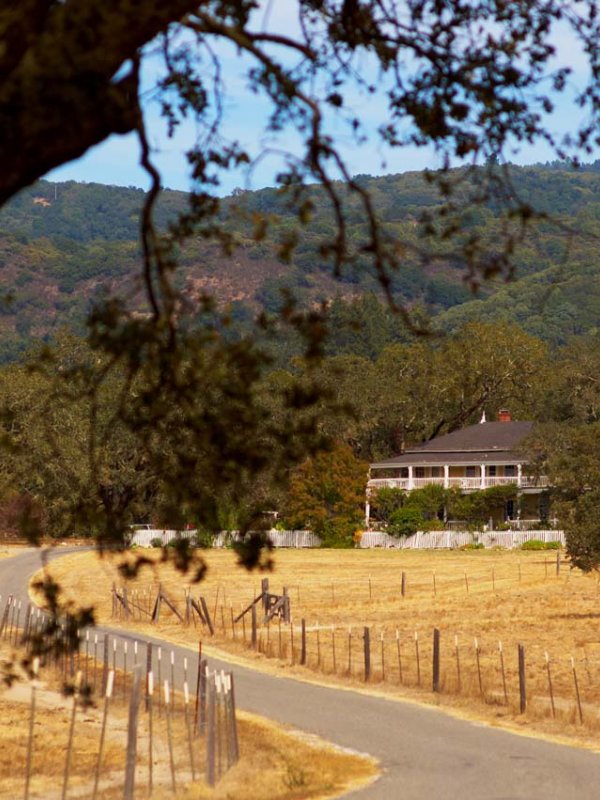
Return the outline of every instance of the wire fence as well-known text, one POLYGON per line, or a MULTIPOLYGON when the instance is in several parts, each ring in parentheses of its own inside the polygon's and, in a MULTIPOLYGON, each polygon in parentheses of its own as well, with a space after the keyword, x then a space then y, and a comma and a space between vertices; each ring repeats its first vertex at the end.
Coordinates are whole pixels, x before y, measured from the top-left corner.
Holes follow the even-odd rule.
POLYGON ((233 673, 210 670, 199 645, 197 657, 193 660, 150 642, 77 629, 70 618, 58 620, 9 596, 0 615, 0 640, 9 645, 24 647, 32 673, 29 735, 23 772, 24 800, 34 797, 31 786, 41 745, 36 734, 36 698, 41 686, 37 675, 41 666, 59 678, 72 694, 72 706, 65 747, 65 763, 61 797, 67 799, 71 775, 78 756, 78 727, 83 724, 85 713, 96 697, 101 703, 101 722, 93 784, 88 795, 94 800, 115 785, 114 767, 106 764, 105 747, 113 716, 119 718, 127 714, 127 738, 121 777, 124 800, 132 800, 143 787, 149 797, 158 786, 156 771, 166 774, 174 795, 182 784, 203 779, 211 787, 240 759, 233 673))
MULTIPOLYGON (((562 578, 561 566, 565 563, 558 554, 529 561, 522 575, 521 563, 449 574, 400 572, 396 588, 369 576, 361 587, 355 580, 323 582, 284 587, 281 596, 269 594, 267 578, 254 596, 234 605, 231 587, 228 606, 224 587, 218 586, 214 597, 193 597, 187 591, 180 605, 169 595, 169 603, 163 606, 164 621, 201 628, 203 634, 221 642, 230 642, 271 659, 334 676, 373 683, 420 688, 503 707, 510 713, 552 718, 596 728, 600 722, 600 642, 578 642, 571 652, 549 652, 549 648, 533 641, 504 643, 487 631, 471 638, 456 633, 442 624, 427 632, 406 624, 406 613, 400 612, 397 625, 369 620, 367 610, 364 624, 322 624, 305 616, 291 617, 288 624, 284 613, 269 617, 265 609, 279 607, 276 601, 285 598, 288 616, 291 606, 306 608, 318 603, 335 605, 350 592, 355 606, 367 608, 372 604, 426 597, 435 598, 490 594, 500 599, 504 589, 556 582, 562 578)), ((128 595, 129 608, 113 598, 113 613, 120 619, 151 619, 162 588, 148 586, 128 595)), ((566 573, 566 581, 575 581, 577 576, 566 573)), ((113 587, 113 597, 123 591, 113 587)))

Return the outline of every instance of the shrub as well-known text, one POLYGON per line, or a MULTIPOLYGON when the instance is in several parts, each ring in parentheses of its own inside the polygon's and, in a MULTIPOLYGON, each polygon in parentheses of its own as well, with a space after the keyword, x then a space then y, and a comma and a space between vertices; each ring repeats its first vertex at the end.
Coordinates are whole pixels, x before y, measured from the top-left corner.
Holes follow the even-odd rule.
POLYGON ((473 550, 480 550, 485 549, 485 547, 483 543, 479 542, 473 542, 475 543, 470 543, 463 546, 459 549, 468 551, 473 550))
POLYGON ((521 550, 535 551, 544 550, 545 548, 545 544, 542 540, 533 539, 523 543, 521 546, 521 550))
POLYGON ((150 546, 154 548, 161 548, 162 546, 162 538, 160 537, 155 537, 150 540, 150 546))
POLYGON ((410 535, 416 532, 423 524, 423 517, 420 510, 414 507, 406 506, 395 511, 391 516, 387 531, 390 534, 397 537, 410 535))
POLYGON ((213 538, 212 534, 208 531, 204 530, 198 530, 194 536, 192 540, 192 544, 196 547, 203 549, 208 549, 212 548, 213 544, 213 538))
POLYGON ((557 541, 548 542, 544 542, 540 540, 534 539, 529 541, 522 544, 521 547, 522 550, 529 550, 533 551, 546 550, 557 550, 561 548, 561 543, 557 541))

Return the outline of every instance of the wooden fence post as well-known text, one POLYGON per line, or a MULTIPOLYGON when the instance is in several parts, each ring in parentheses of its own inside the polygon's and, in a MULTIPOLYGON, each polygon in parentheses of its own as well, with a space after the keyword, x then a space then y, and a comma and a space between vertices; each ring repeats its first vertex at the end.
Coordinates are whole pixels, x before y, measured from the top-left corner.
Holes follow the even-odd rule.
POLYGON ((208 677, 208 665, 206 660, 202 660, 200 668, 200 700, 199 705, 198 728, 200 734, 204 735, 206 731, 207 705, 208 677))
POLYGON ((291 619, 290 602, 290 598, 288 592, 288 587, 283 587, 283 595, 284 599, 283 610, 283 621, 289 625, 291 619))
POLYGON ((480 650, 478 640, 475 636, 474 641, 474 646, 476 655, 476 659, 479 689, 481 698, 485 699, 484 691, 483 687, 482 678, 480 656, 480 650))
POLYGON ((432 688, 433 692, 438 693, 440 690, 440 633, 439 629, 434 628, 433 635, 433 654, 432 677, 432 688))
POLYGON ((559 576, 560 572, 560 550, 557 550, 556 559, 556 573, 557 577, 559 576))
POLYGON ((520 713, 523 714, 526 710, 526 687, 525 664, 525 649, 523 645, 519 643, 518 648, 518 658, 519 680, 520 713))
POLYGON ((95 771, 93 791, 92 796, 92 800, 96 800, 100 777, 106 732, 109 704, 112 695, 115 672, 111 671, 108 677, 105 695, 103 712, 102 717, 100 741, 99 745, 95 771))
POLYGON ((152 669, 152 643, 146 641, 146 672, 145 695, 145 709, 147 713, 149 706, 149 676, 152 669))
POLYGON ((500 663, 502 678, 504 699, 505 705, 508 705, 508 697, 506 681, 505 669, 503 651, 502 642, 499 640, 498 644, 500 663))
POLYGON ((403 570, 402 572, 401 579, 401 596, 404 598, 406 594, 406 574, 403 570))
POLYGON ((104 638, 103 653, 103 666, 101 690, 103 694, 106 690, 109 665, 108 662, 109 657, 108 653, 109 645, 109 637, 105 634, 104 638))
POLYGON ((364 626, 364 631, 363 639, 364 645, 364 679, 366 683, 369 680, 371 672, 371 663, 370 640, 370 630, 368 626, 364 626))
POLYGON ((124 787, 124 800, 134 800, 135 784, 135 772, 137 748, 137 732, 138 716, 140 696, 140 669, 136 668, 134 672, 132 691, 130 699, 128 723, 125 778, 124 787))
POLYGON ((547 675, 550 699, 551 703, 552 717, 555 718, 556 716, 556 712, 554 698, 552 679, 551 675, 550 662, 549 656, 547 651, 545 651, 545 659, 547 675))
POLYGON ((251 645, 253 650, 257 650, 257 617, 256 606, 254 603, 251 607, 251 623, 252 627, 251 634, 251 645))
POLYGON ((206 753, 207 763, 206 770, 207 782, 209 786, 215 786, 215 760, 216 716, 215 712, 216 700, 216 692, 214 680, 208 681, 208 704, 207 727, 207 736, 206 753))
POLYGON ((576 669, 575 665, 575 661, 574 657, 571 657, 572 672, 573 676, 576 697, 579 719, 580 723, 583 723, 583 718, 581 700, 576 669))
POLYGON ((304 618, 301 621, 301 646, 300 665, 306 665, 306 622, 304 618))

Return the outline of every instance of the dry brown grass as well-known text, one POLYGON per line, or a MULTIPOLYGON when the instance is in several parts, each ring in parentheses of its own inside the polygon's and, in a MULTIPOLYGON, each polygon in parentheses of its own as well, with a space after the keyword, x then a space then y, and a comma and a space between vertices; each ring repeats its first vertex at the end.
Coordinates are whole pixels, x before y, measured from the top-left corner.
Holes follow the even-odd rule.
MULTIPOLYGON (((204 776, 205 754, 203 737, 194 742, 196 780, 192 781, 187 729, 180 696, 171 715, 178 798, 245 800, 289 800, 335 796, 355 786, 363 785, 377 776, 377 765, 370 759, 337 750, 320 741, 305 741, 296 734, 248 714, 238 713, 238 725, 241 760, 225 774, 213 790, 206 785, 204 776)), ((61 797, 68 735, 74 699, 58 692, 63 675, 47 668, 43 672, 44 684, 36 684, 35 732, 29 797, 51 800, 61 797)), ((11 800, 23 796, 25 777, 32 688, 29 682, 21 681, 0 693, 0 800, 11 800)), ((101 708, 78 706, 68 792, 68 797, 91 797, 100 736, 101 708)), ((116 691, 110 705, 99 795, 102 800, 115 800, 122 797, 127 723, 127 706, 122 694, 121 673, 116 683, 116 691)), ((153 798, 172 798, 166 719, 163 709, 156 707, 153 714, 153 798)), ((136 784, 139 788, 148 786, 148 716, 142 712, 138 728, 138 748, 136 784)))
MULTIPOLYGON (((594 710, 600 700, 600 593, 597 579, 563 565, 557 577, 555 552, 458 551, 277 551, 274 570, 269 576, 271 591, 278 593, 287 585, 292 600, 294 656, 289 628, 276 623, 260 628, 260 650, 289 672, 308 674, 298 666, 301 618, 307 620, 307 667, 327 676, 327 679, 356 685, 363 680, 363 626, 370 626, 373 663, 371 683, 381 690, 442 702, 498 722, 513 722, 556 734, 583 735, 596 744, 599 740, 600 722, 594 710), (431 687, 432 628, 442 631, 442 696, 424 695, 431 687), (526 720, 518 715, 517 643, 525 645, 529 704, 526 720), (585 726, 578 725, 571 655, 575 659, 585 726), (551 719, 545 651, 549 653, 557 719, 551 719), (508 703, 505 703, 498 642, 502 642, 508 703), (407 573, 407 596, 400 597, 401 573, 407 573), (478 638, 481 688, 473 639, 478 638), (460 687, 456 657, 456 642, 460 664, 460 687), (416 633, 418 637, 419 669, 417 667, 416 633)), ((241 622, 232 629, 231 619, 259 593, 261 574, 248 573, 236 566, 232 551, 210 551, 205 556, 210 567, 204 583, 191 587, 193 596, 204 595, 217 626, 213 644, 266 665, 264 655, 248 652, 241 622)), ((70 597, 95 603, 99 621, 156 632, 138 612, 134 621, 111 620, 111 585, 119 582, 115 562, 109 558, 100 559, 92 553, 60 559, 52 565, 52 574, 65 586, 70 597)), ((171 568, 147 571, 128 587, 129 594, 141 608, 150 607, 159 580, 182 610, 186 581, 171 568)), ((198 622, 198 628, 182 626, 164 605, 159 627, 162 636, 182 643, 211 638, 198 622)), ((245 621, 245 638, 250 639, 249 619, 245 621)))

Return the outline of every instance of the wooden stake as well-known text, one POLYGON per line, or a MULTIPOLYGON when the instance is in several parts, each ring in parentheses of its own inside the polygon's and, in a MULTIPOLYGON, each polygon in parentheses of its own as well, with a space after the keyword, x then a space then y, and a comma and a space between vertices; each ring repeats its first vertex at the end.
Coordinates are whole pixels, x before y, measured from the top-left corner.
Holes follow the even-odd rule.
POLYGON ((148 796, 151 797, 153 790, 153 705, 154 677, 151 669, 147 676, 147 696, 148 726, 148 796))
POLYGON ((348 632, 348 675, 351 676, 352 674, 352 629, 349 625, 348 632))
POLYGON ((420 665, 419 642, 418 633, 416 630, 414 634, 415 648, 416 659, 417 679, 417 685, 421 687, 421 674, 420 665))
POLYGON ((370 637, 370 628, 364 625, 363 632, 364 654, 364 679, 366 683, 370 679, 371 669, 370 637))
POLYGON ((581 701, 580 694, 574 657, 571 657, 571 661, 573 677, 577 704, 580 723, 583 723, 583 718, 581 701))
POLYGON ((385 681, 385 651, 384 632, 382 631, 380 635, 381 653, 381 669, 382 681, 385 681))
POLYGON ((304 617, 301 621, 301 646, 300 665, 306 665, 306 623, 304 617))
POLYGON ((439 693, 440 689, 440 632, 438 628, 434 628, 433 635, 433 653, 432 676, 432 689, 434 693, 439 693))
POLYGON ((480 652, 478 640, 475 636, 474 640, 474 644, 476 656, 478 679, 480 694, 481 698, 485 700, 482 682, 482 678, 480 660, 480 652))
POLYGON ((402 684, 403 682, 402 658, 401 655, 401 646, 399 630, 397 628, 396 631, 397 656, 398 663, 399 677, 399 683, 402 684))
POLYGON ((519 679, 519 692, 520 704, 519 702, 520 713, 523 714, 526 712, 526 706, 527 702, 526 693, 525 657, 525 649, 523 645, 519 644, 518 647, 518 657, 519 679))
POLYGON ((172 788, 173 794, 176 794, 176 785, 175 768, 172 736, 171 715, 171 702, 170 689, 168 680, 164 680, 164 702, 167 726, 167 732, 169 755, 172 788))
POLYGON ((184 697, 184 717, 186 730, 187 734, 189 755, 190 759, 190 765, 192 781, 195 781, 195 766, 193 750, 191 724, 190 726, 189 705, 189 692, 187 680, 185 680, 183 685, 184 697))
POLYGON ((551 703, 552 717, 556 719, 556 712, 554 699, 552 678, 551 676, 550 661, 549 656, 547 651, 545 651, 545 659, 547 676, 548 682, 549 694, 551 703))
POLYGON ((31 698, 27 753, 26 764, 26 774, 25 783, 24 800, 29 800, 29 791, 33 752, 35 715, 36 699, 36 691, 37 675, 39 667, 39 658, 35 657, 33 663, 33 675, 31 689, 31 698))
POLYGON ((126 759, 124 789, 123 800, 134 800, 135 794, 135 777, 137 750, 137 731, 139 710, 141 689, 141 672, 139 666, 136 666, 133 675, 133 680, 129 706, 126 759))
POLYGON ((469 584, 467 574, 465 570, 464 574, 464 578, 466 590, 466 593, 469 594, 469 584))
POLYGON ((81 673, 78 673, 76 680, 74 689, 72 710, 69 728, 68 739, 66 754, 63 785, 62 794, 62 800, 66 800, 72 752, 74 732, 77 706, 78 694, 81 683, 81 673))
POLYGON ((109 673, 105 695, 100 738, 98 753, 96 764, 92 800, 96 800, 98 790, 101 768, 102 759, 105 741, 107 721, 110 699, 112 695, 115 674, 113 670, 109 673))
POLYGON ((208 681, 208 710, 207 741, 206 749, 207 765, 206 770, 207 780, 208 786, 214 786, 216 782, 215 777, 215 737, 216 729, 215 708, 216 702, 214 681, 208 681))
POLYGON ((504 701, 505 705, 508 705, 508 699, 504 660, 502 642, 498 640, 498 645, 500 665, 502 678, 503 687, 504 701))
POLYGON ((459 643, 458 637, 456 634, 454 638, 455 650, 455 656, 457 679, 457 692, 460 693, 461 691, 461 668, 460 664, 459 643))
POLYGON ((336 627, 332 625, 331 629, 332 651, 333 671, 335 675, 337 673, 336 652, 335 628, 336 627))
POLYGON ((401 596, 404 598, 406 594, 406 574, 403 570, 402 572, 401 579, 401 596))

